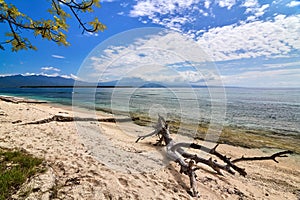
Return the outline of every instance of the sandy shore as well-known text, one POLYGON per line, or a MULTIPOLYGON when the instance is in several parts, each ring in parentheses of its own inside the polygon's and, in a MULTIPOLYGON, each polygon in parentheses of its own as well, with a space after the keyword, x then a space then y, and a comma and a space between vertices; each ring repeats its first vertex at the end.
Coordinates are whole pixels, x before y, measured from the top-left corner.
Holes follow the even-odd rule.
MULTIPOLYGON (((112 123, 91 121, 73 122, 54 122, 23 125, 24 123, 41 120, 57 115, 90 117, 91 113, 83 111, 79 114, 73 112, 71 108, 47 104, 25 103, 17 103, 0 101, 0 147, 11 148, 22 148, 36 156, 44 158, 47 169, 46 173, 32 178, 20 190, 29 191, 28 199, 138 199, 194 199, 188 194, 189 182, 188 177, 179 173, 179 166, 173 162, 168 162, 164 157, 163 147, 155 147, 149 143, 154 143, 157 138, 149 138, 135 144, 136 137, 151 132, 152 127, 141 127, 129 122, 112 123)), ((300 163, 299 155, 293 155, 287 158, 279 158, 279 164, 272 161, 242 162, 239 166, 246 168, 248 175, 244 177, 237 175, 232 175, 224 172, 224 176, 218 176, 210 169, 205 166, 197 172, 198 178, 198 188, 200 195, 200 199, 281 199, 300 200, 300 163)), ((263 150, 255 149, 248 149, 226 145, 221 145, 217 148, 223 153, 233 158, 237 158, 243 155, 252 156, 260 156, 269 155, 277 150, 270 149, 263 150)), ((97 112, 91 116, 101 118, 112 117, 108 114, 97 112)), ((17 193, 14 198, 20 198, 17 193)), ((177 140, 182 140, 178 136, 177 140)))

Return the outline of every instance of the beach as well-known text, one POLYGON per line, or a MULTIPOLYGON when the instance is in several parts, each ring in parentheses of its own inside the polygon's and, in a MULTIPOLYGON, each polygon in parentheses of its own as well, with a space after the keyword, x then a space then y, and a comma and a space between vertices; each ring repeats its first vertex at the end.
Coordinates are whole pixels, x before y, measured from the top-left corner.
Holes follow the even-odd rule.
MULTIPOLYGON (((23 185, 21 190, 30 190, 27 199, 167 199, 194 199, 189 194, 189 180, 187 176, 179 173, 180 167, 174 162, 159 162, 163 157, 163 147, 157 147, 153 146, 157 138, 153 137, 147 138, 139 143, 135 143, 138 135, 148 134, 154 128, 139 126, 131 122, 101 122, 88 120, 79 122, 61 122, 55 121, 33 124, 26 124, 57 116, 77 116, 90 118, 90 113, 84 110, 80 113, 74 113, 71 107, 46 103, 26 102, 8 102, 0 100, 0 148, 22 149, 37 157, 43 158, 47 169, 45 173, 36 175, 23 185), (93 134, 95 137, 99 136, 98 146, 94 146, 95 141, 89 136, 93 134), (147 166, 146 157, 154 161, 147 166), (129 161, 121 155, 130 155, 129 161), (107 151, 97 151, 105 148, 107 151)), ((247 177, 242 177, 237 174, 233 175, 225 172, 223 176, 218 175, 208 167, 200 164, 201 169, 197 171, 199 199, 283 199, 300 200, 300 161, 298 153, 284 158, 278 158, 279 163, 270 160, 251 162, 240 162, 239 166, 246 169, 247 177)), ((233 158, 238 158, 242 156, 267 156, 280 150, 276 149, 253 149, 221 144, 217 149, 222 153, 233 158)), ((112 118, 111 113, 97 112, 91 116, 99 118, 112 118)), ((20 199, 17 192, 12 198, 20 199)), ((180 140, 180 136, 175 139, 180 140)))

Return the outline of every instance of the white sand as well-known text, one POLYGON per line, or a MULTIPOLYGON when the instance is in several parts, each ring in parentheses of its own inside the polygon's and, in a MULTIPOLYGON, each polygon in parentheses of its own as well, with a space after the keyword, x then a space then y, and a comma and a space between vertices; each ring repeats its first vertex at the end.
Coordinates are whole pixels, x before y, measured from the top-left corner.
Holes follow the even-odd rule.
MULTIPOLYGON (((162 147, 155 147, 148 142, 155 142, 156 138, 148 138, 135 144, 136 136, 149 133, 153 128, 137 126, 131 123, 102 123, 89 121, 85 122, 52 122, 43 124, 19 125, 28 122, 48 118, 56 114, 73 115, 71 108, 45 104, 23 103, 16 104, 0 101, 0 147, 13 148, 22 148, 35 155, 45 159, 48 171, 44 174, 37 176, 24 185, 23 190, 32 189, 27 199, 129 199, 194 199, 187 193, 189 186, 189 181, 188 177, 179 173, 179 166, 173 162, 169 163, 165 160, 162 147), (18 119, 23 122, 14 124, 18 119)), ((237 175, 232 175, 224 172, 225 176, 218 176, 212 170, 205 166, 197 172, 198 178, 198 188, 200 195, 200 199, 281 199, 300 200, 300 167, 299 156, 294 155, 287 158, 279 158, 280 164, 272 161, 244 162, 237 164, 246 169, 248 175, 244 177, 237 175)), ((248 149, 226 145, 221 145, 217 148, 223 153, 234 158, 244 155, 251 156, 262 156, 271 154, 276 151, 268 149, 264 151, 256 149, 248 149)), ((104 113, 97 113, 97 118, 110 116, 104 113)), ((91 116, 88 112, 82 112, 80 117, 91 116)), ((176 140, 181 139, 176 136, 176 140)))

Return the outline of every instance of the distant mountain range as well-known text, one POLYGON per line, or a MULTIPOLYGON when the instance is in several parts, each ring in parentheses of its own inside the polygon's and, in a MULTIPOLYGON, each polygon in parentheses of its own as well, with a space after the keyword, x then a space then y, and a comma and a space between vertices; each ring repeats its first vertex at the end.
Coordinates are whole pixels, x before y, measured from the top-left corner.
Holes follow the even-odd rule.
POLYGON ((21 87, 40 86, 73 86, 75 81, 74 79, 68 78, 64 78, 59 76, 55 77, 52 77, 40 75, 22 76, 24 75, 11 75, 13 76, 8 76, 0 77, 0 88, 17 88, 21 87))
POLYGON ((23 88, 46 87, 73 87, 76 81, 76 86, 85 87, 127 87, 165 87, 162 84, 146 82, 141 79, 137 78, 132 78, 124 79, 120 81, 117 80, 108 82, 94 83, 90 83, 81 81, 77 81, 71 78, 65 78, 60 76, 52 77, 40 75, 31 75, 27 76, 21 75, 13 75, 7 76, 0 77, 0 88, 23 88))
MULTIPOLYGON (((170 85, 162 83, 156 82, 151 82, 145 81, 139 78, 125 78, 121 80, 110 81, 110 82, 91 83, 75 80, 71 78, 65 78, 60 76, 52 77, 41 75, 31 75, 27 76, 21 75, 13 75, 7 76, 0 77, 0 88, 27 88, 50 87, 73 87, 76 81, 76 86, 85 87, 129 87, 152 88, 176 87, 187 87, 180 85, 170 85)), ((194 87, 207 87, 205 86, 191 86, 194 87)))

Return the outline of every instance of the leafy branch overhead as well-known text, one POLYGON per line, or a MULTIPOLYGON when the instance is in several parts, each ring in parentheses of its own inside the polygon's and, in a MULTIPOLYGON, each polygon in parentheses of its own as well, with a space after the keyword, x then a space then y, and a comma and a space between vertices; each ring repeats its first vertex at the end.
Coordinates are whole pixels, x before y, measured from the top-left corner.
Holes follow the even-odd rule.
POLYGON ((7 40, 0 42, 0 48, 4 51, 4 45, 11 45, 11 50, 14 51, 31 49, 36 50, 36 47, 26 38, 22 36, 22 31, 27 30, 31 31, 36 36, 40 36, 45 39, 53 41, 59 45, 63 45, 68 46, 69 44, 67 40, 66 33, 68 31, 69 27, 67 23, 67 18, 70 18, 72 15, 78 21, 79 25, 83 30, 83 32, 88 32, 92 33, 105 30, 106 26, 100 22, 98 18, 96 18, 92 21, 88 22, 84 22, 80 16, 81 14, 94 12, 95 7, 100 7, 99 0, 84 0, 80 1, 76 0, 51 0, 51 7, 47 11, 52 17, 52 19, 34 19, 24 13, 20 12, 18 8, 14 4, 8 3, 4 0, 0 0, 0 23, 7 23, 9 32, 5 34, 7 40))

